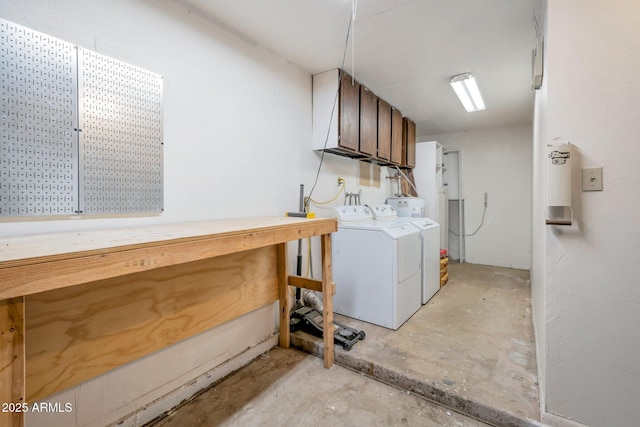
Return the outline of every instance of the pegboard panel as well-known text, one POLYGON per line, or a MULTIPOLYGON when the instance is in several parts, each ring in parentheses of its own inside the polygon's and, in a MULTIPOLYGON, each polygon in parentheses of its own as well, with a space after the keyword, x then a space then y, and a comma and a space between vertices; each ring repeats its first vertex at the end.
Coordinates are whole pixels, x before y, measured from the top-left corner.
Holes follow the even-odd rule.
POLYGON ((80 165, 80 210, 85 213, 141 213, 160 212, 163 206, 162 78, 156 74, 82 48, 78 48, 78 70, 80 165))
POLYGON ((76 51, 73 45, 52 37, 0 19, 0 216, 57 215, 73 214, 78 208, 78 166, 77 136, 74 130, 77 126, 77 88, 76 51))

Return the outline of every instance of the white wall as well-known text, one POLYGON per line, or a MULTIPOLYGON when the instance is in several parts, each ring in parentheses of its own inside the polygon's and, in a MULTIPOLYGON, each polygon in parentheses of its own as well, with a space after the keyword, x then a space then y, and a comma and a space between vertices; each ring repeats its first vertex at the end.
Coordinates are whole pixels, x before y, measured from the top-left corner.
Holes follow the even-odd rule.
MULTIPOLYGON (((301 152, 311 135, 311 75, 269 52, 238 37, 207 21, 194 10, 174 1, 140 1, 25 0, 0 3, 0 17, 154 72, 164 76, 165 210, 162 215, 132 218, 68 218, 0 221, 0 236, 122 227, 150 224, 260 215, 279 215, 297 205, 298 187, 301 177, 301 152)), ((74 403, 74 412, 68 417, 50 415, 44 423, 37 417, 27 416, 27 425, 71 426, 78 425, 102 425, 112 422, 246 350, 270 339, 276 328, 277 309, 270 306, 87 382, 57 396, 58 401, 74 403)))
MULTIPOLYGON (((541 145, 559 137, 571 141, 576 150, 572 174, 573 179, 572 198, 576 222, 570 227, 545 227, 545 248, 535 247, 536 253, 536 272, 546 269, 545 278, 534 276, 536 326, 540 325, 541 315, 545 318, 544 383, 543 421, 553 425, 565 425, 576 422, 591 426, 623 426, 638 425, 637 404, 640 400, 640 327, 640 289, 638 285, 640 250, 640 147, 637 140, 640 133, 640 82, 636 76, 640 64, 640 3, 621 0, 596 1, 566 0, 562 2, 549 2, 547 11, 545 92, 541 96, 543 118, 536 144, 541 145), (580 168, 604 167, 604 192, 581 192, 580 168), (540 308, 541 297, 545 300, 545 311, 540 308)), ((543 209, 536 198, 535 213, 543 209)), ((537 164, 538 173, 542 173, 542 164, 537 164)))
POLYGON ((467 235, 473 233, 481 223, 484 206, 484 192, 488 193, 488 204, 483 225, 476 235, 466 237, 466 262, 473 263, 523 269, 530 269, 531 228, 532 136, 532 124, 524 124, 515 126, 429 136, 443 145, 445 150, 462 150, 462 196, 465 201, 465 227, 467 235))
MULTIPOLYGON (((531 292, 532 320, 535 333, 540 405, 541 412, 545 413, 546 369, 546 338, 546 245, 545 235, 546 231, 545 220, 545 173, 544 164, 547 152, 546 145, 546 138, 547 127, 545 111, 548 97, 548 86, 543 78, 543 86, 535 93, 532 158, 532 215, 531 232, 532 236, 530 276, 531 284, 531 292)), ((540 21, 542 26, 546 25, 546 0, 540 21)), ((543 66, 545 75, 548 64, 544 61, 543 66)))

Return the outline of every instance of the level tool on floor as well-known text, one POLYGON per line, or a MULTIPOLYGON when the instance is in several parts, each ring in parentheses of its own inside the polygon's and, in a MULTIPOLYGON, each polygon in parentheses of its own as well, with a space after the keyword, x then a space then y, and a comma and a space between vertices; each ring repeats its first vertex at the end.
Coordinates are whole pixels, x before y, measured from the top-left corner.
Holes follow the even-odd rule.
MULTIPOLYGON (((313 308, 303 306, 293 312, 290 319, 290 327, 292 332, 302 329, 311 334, 319 337, 323 337, 323 315, 313 308)), ((364 331, 360 331, 335 321, 334 320, 333 325, 334 342, 341 345, 344 349, 348 351, 360 340, 364 340, 366 335, 364 331)))

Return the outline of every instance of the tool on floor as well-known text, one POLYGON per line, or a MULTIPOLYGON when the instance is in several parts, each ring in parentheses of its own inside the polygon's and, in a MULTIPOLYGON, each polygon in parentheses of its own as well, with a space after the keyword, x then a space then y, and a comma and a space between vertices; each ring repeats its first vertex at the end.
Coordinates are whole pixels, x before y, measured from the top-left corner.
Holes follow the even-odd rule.
MULTIPOLYGON (((294 311, 291 316, 290 323, 291 333, 302 329, 311 334, 319 337, 323 337, 323 315, 313 308, 303 306, 294 311)), ((366 335, 364 331, 359 331, 334 320, 333 325, 334 342, 341 345, 345 350, 349 350, 359 341, 365 339, 366 335)))
MULTIPOLYGON (((290 316, 290 331, 304 330, 311 334, 322 338, 324 332, 323 328, 322 301, 314 294, 310 291, 307 291, 301 301, 301 289, 296 287, 296 298, 293 310, 290 316), (307 304, 307 306, 303 305, 303 302, 307 304)), ((334 342, 342 345, 345 350, 350 350, 359 340, 363 340, 366 335, 364 331, 360 331, 335 321, 333 323, 334 342)), ((302 240, 299 238, 297 251, 296 274, 301 277, 302 271, 302 240)), ((304 185, 300 184, 300 210, 303 214, 305 209, 304 202, 304 185)), ((295 214, 287 213, 287 216, 303 216, 295 214)))

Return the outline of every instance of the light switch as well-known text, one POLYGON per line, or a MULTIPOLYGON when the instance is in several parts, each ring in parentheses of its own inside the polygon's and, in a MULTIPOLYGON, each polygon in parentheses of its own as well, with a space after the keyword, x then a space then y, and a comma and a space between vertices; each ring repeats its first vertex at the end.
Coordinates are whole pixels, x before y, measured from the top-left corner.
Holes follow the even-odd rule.
POLYGON ((582 191, 603 191, 603 168, 587 168, 582 170, 582 191))

